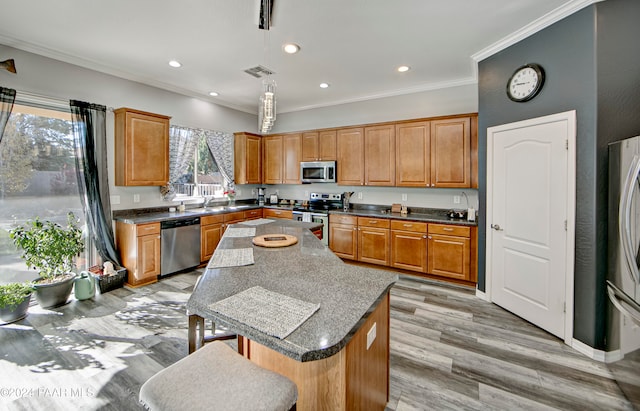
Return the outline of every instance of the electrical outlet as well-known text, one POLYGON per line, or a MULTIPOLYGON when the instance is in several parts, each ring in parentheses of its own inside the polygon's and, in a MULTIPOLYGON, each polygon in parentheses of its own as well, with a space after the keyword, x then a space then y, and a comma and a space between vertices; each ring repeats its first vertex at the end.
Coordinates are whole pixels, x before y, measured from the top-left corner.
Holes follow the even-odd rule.
POLYGON ((358 192, 358 196, 357 194, 358 199, 362 200, 361 199, 363 198, 363 194, 362 192, 358 192))
POLYGON ((254 188, 252 188, 251 193, 252 196, 255 196, 256 194, 256 189, 254 188))
POLYGON ((242 194, 242 193, 241 189, 236 189, 236 196, 241 196, 242 194))
POLYGON ((310 191, 306 190, 305 189, 304 194, 305 199, 309 198, 309 192, 310 191))
POLYGON ((133 197, 133 202, 135 203, 139 203, 140 201, 140 195, 138 194, 134 194, 133 197))
POLYGON ((121 201, 121 199, 119 195, 112 195, 111 198, 111 204, 115 205, 119 205, 121 201))
POLYGON ((460 196, 456 195, 457 196, 453 196, 453 203, 456 204, 460 204, 461 198, 460 200, 460 196))
POLYGON ((402 201, 407 201, 407 195, 408 194, 404 193, 402 195, 402 201))
POLYGON ((367 351, 376 339, 376 323, 374 323, 370 330, 367 333, 367 351))

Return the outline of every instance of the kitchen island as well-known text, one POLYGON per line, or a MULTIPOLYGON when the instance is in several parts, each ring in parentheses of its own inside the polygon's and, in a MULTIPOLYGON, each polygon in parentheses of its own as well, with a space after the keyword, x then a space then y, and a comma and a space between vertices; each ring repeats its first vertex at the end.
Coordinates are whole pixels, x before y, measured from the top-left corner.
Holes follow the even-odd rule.
MULTIPOLYGON (((239 335, 239 351, 257 364, 287 376, 297 384, 299 392, 298 410, 384 409, 388 400, 389 360, 389 290, 398 277, 395 273, 345 264, 310 232, 317 224, 275 219, 272 223, 257 225, 255 235, 274 234, 285 234, 297 237, 297 244, 282 248, 265 248, 252 245, 252 237, 239 237, 223 238, 218 249, 253 249, 254 264, 244 266, 223 268, 208 268, 196 286, 187 304, 190 321, 189 340, 192 347, 196 342, 196 328, 205 318, 224 325, 239 335), (285 338, 278 338, 215 311, 211 305, 256 286, 297 300, 321 305, 316 312, 285 338)), ((251 227, 244 224, 237 224, 233 227, 251 227)))

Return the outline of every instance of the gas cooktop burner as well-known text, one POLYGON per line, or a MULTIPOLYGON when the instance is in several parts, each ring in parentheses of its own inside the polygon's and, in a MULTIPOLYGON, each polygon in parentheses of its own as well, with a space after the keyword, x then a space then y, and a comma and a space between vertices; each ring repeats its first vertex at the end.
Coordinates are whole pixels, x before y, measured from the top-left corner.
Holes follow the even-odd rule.
POLYGON ((295 207, 293 211, 306 212, 320 212, 327 213, 327 211, 340 209, 343 207, 342 194, 311 193, 310 194, 310 199, 307 207, 295 207))

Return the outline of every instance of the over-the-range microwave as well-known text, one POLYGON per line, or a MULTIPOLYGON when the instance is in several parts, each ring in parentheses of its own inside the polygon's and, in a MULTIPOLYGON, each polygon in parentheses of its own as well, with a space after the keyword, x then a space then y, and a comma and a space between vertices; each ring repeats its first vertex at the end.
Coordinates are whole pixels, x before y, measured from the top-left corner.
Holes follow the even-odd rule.
POLYGON ((300 174, 302 183, 331 183, 336 182, 336 161, 314 161, 312 162, 300 162, 300 174))

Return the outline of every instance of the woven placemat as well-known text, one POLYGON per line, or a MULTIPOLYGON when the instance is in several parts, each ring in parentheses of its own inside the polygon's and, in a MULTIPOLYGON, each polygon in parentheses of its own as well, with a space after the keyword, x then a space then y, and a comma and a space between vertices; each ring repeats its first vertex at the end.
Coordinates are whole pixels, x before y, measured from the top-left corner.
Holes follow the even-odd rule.
POLYGON ((249 225, 260 225, 264 224, 273 223, 274 221, 275 220, 260 218, 261 219, 257 219, 244 221, 238 224, 249 225))
POLYGON ((216 249, 207 266, 207 268, 217 268, 241 266, 254 264, 253 248, 240 248, 238 249, 216 249))
POLYGON ((210 305, 209 308, 218 313, 267 334, 281 339, 285 338, 299 327, 319 309, 321 305, 307 302, 265 289, 259 286, 255 286, 239 293, 210 305))
POLYGON ((256 231, 256 227, 228 227, 225 231, 223 236, 228 238, 241 237, 251 237, 255 236, 256 231))

